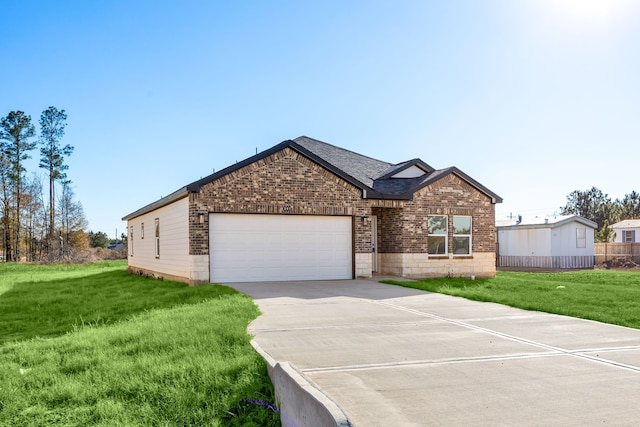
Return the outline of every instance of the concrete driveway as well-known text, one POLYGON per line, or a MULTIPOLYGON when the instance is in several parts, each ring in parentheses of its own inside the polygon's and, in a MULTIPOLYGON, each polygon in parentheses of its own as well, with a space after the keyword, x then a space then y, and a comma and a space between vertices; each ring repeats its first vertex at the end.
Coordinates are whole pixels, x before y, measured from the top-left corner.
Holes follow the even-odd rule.
POLYGON ((596 425, 639 425, 640 418, 640 331, 596 322, 523 310, 382 284, 369 280, 231 284, 235 288, 254 297, 263 314, 248 327, 258 345, 276 361, 288 361, 336 403, 355 426, 445 426, 552 425, 573 426, 596 425))

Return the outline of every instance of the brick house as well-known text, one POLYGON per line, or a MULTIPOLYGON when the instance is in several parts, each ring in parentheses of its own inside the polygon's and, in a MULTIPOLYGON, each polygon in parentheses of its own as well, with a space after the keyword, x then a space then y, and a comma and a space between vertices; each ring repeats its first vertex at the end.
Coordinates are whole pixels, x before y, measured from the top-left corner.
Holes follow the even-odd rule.
POLYGON ((185 186, 175 192, 124 217, 129 231, 129 271, 196 284, 200 283, 274 280, 347 279, 370 276, 374 273, 411 277, 469 276, 487 277, 495 275, 495 204, 503 201, 500 197, 455 167, 437 170, 418 158, 394 165, 306 137, 285 141, 265 151, 185 186))

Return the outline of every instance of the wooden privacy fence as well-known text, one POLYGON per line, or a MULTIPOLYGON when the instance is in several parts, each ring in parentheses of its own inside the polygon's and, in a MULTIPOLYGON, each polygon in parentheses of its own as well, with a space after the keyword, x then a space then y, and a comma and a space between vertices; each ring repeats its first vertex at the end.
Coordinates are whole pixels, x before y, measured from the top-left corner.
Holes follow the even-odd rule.
POLYGON ((594 243, 594 252, 596 259, 596 263, 600 264, 613 259, 620 258, 627 258, 632 260, 637 263, 640 263, 640 243, 594 243))

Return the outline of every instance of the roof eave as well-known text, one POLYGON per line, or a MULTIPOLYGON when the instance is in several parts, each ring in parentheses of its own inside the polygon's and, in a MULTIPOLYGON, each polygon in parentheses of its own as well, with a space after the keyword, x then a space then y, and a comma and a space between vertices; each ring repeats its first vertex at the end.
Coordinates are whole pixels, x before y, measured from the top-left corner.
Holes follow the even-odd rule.
POLYGON ((366 193, 363 193, 363 199, 386 200, 400 200, 404 201, 413 200, 413 193, 392 194, 388 194, 377 192, 369 189, 366 193))
POLYGON ((406 192, 405 195, 410 193, 412 194, 433 183, 453 173, 468 183, 491 199, 492 204, 502 203, 503 199, 499 196, 460 170, 456 167, 451 167, 446 169, 445 168, 445 173, 432 178, 428 178, 424 181, 412 189, 406 192))
POLYGON ((578 222, 582 224, 590 227, 596 229, 598 228, 598 224, 595 222, 585 218, 576 215, 562 220, 555 223, 553 224, 557 227, 568 223, 574 221, 578 222))
POLYGON ((124 222, 134 218, 145 214, 152 211, 168 205, 176 201, 188 196, 189 192, 187 187, 185 186, 167 196, 164 197, 141 208, 121 218, 124 222))
POLYGON ((612 228, 615 229, 633 229, 640 228, 640 220, 623 220, 609 226, 612 228))
POLYGON ((522 224, 496 225, 497 228, 502 229, 510 230, 523 229, 539 229, 546 228, 551 229, 559 227, 567 224, 573 222, 577 222, 583 225, 596 229, 598 228, 597 223, 594 222, 582 217, 576 216, 567 218, 557 222, 553 222, 532 224, 522 224))

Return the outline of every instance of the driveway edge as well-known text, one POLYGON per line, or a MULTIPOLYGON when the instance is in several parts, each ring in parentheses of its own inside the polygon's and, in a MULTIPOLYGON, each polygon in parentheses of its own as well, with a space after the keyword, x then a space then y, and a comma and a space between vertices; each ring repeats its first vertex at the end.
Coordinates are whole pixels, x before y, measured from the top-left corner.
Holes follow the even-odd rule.
POLYGON ((255 340, 251 340, 252 347, 267 361, 268 373, 274 386, 276 397, 280 411, 282 427, 324 427, 328 426, 345 427, 353 427, 344 413, 335 402, 328 397, 289 362, 278 362, 265 352, 255 340))

